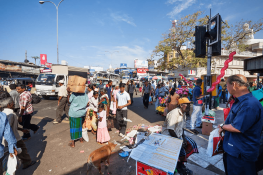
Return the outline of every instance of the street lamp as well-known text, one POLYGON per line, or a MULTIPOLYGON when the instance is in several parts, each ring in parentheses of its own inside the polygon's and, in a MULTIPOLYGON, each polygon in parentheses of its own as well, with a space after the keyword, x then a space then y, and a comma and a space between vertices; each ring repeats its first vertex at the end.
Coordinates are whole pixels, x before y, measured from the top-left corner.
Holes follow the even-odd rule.
POLYGON ((44 4, 45 2, 49 2, 55 5, 57 12, 57 64, 59 64, 59 57, 58 42, 58 11, 59 5, 60 5, 62 1, 63 1, 65 0, 61 0, 57 6, 54 2, 50 1, 39 1, 40 4, 44 4))

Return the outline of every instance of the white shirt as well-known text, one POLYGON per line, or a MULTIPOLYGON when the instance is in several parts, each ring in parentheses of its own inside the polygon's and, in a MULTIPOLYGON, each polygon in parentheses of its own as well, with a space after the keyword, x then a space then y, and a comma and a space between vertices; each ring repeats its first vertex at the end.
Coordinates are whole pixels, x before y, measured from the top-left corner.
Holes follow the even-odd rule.
MULTIPOLYGON (((128 102, 129 99, 130 101, 130 96, 125 90, 123 93, 119 92, 117 94, 118 105, 116 106, 122 106, 127 104, 128 102)), ((122 108, 122 110, 127 110, 127 107, 123 107, 125 108, 122 108)))
POLYGON ((59 96, 66 97, 67 97, 68 94, 66 86, 62 85, 59 89, 58 96, 61 97, 59 96))
POLYGON ((152 88, 155 90, 156 89, 156 85, 155 84, 151 84, 152 88))
MULTIPOLYGON (((3 109, 5 110, 1 111, 6 114, 8 120, 11 128, 12 128, 14 135, 17 141, 18 141, 22 139, 18 132, 18 118, 17 116, 12 109, 6 108, 3 109)), ((8 145, 6 142, 5 145, 8 145)))
POLYGON ((177 109, 174 109, 168 113, 165 121, 162 128, 162 134, 170 136, 169 129, 174 131, 176 134, 178 138, 182 138, 183 132, 183 128, 185 128, 186 124, 186 115, 182 113, 180 108, 175 108, 177 109))
POLYGON ((96 112, 98 111, 98 97, 96 100, 93 96, 89 101, 89 107, 87 108, 91 109, 96 112))

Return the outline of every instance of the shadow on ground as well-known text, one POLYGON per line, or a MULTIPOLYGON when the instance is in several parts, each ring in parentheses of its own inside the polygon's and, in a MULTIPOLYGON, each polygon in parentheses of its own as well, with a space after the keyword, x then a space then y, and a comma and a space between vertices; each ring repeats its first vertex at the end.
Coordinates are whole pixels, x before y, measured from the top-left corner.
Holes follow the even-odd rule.
POLYGON ((52 121, 52 120, 44 118, 42 121, 37 124, 40 127, 36 134, 33 134, 32 130, 31 133, 31 139, 25 142, 28 152, 29 153, 32 160, 37 162, 36 163, 36 164, 24 170, 23 170, 21 166, 16 172, 16 174, 23 175, 29 175, 34 173, 34 172, 38 167, 41 163, 41 159, 45 151, 47 143, 46 138, 48 137, 44 136, 45 130, 43 130, 44 126, 49 122, 52 121))
MULTIPOLYGON (((131 158, 127 164, 127 158, 122 158, 117 154, 120 152, 113 152, 110 158, 110 165, 108 169, 106 168, 105 163, 101 163, 102 168, 102 172, 107 175, 109 174, 112 175, 132 175, 136 174, 136 164, 135 160, 132 159, 131 158)), ((62 175, 82 175, 87 174, 87 162, 85 162, 82 166, 77 169, 74 170, 66 173, 62 175)), ((88 175, 100 175, 98 169, 97 169, 93 167, 91 171, 90 171, 88 175)), ((87 158, 88 160, 88 157, 87 158)))

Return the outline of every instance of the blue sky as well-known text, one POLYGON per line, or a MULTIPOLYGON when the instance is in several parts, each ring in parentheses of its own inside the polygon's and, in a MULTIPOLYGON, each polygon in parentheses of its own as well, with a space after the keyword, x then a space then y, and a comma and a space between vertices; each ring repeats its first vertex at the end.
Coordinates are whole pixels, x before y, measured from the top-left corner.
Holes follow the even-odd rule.
MULTIPOLYGON (((168 31, 171 26, 171 20, 177 19, 200 10, 209 16, 209 8, 212 8, 212 16, 220 12, 223 20, 229 20, 230 24, 243 19, 249 19, 255 21, 263 17, 261 10, 263 4, 263 0, 166 0, 64 0, 59 7, 59 44, 60 60, 66 60, 71 66, 101 66, 108 69, 109 63, 116 67, 123 63, 127 63, 129 67, 133 67, 134 59, 141 59, 145 60, 149 58, 154 48, 162 38, 162 34, 168 31)), ((27 50, 29 60, 34 62, 31 56, 38 56, 42 53, 47 55, 48 62, 56 63, 56 10, 54 5, 50 3, 39 4, 37 0, 0 0, 0 59, 16 61, 23 61, 25 57, 25 50, 27 50)), ((254 36, 258 39, 263 39, 263 32, 260 32, 254 36)), ((52 0, 57 5, 61 0, 52 0)))

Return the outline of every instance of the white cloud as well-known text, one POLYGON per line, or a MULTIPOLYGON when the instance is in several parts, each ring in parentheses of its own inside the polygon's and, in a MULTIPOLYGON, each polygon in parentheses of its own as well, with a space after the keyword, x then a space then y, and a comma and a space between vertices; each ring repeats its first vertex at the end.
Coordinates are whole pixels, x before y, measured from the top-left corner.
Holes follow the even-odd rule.
POLYGON ((208 8, 212 8, 212 4, 210 4, 206 7, 208 8))
POLYGON ((171 17, 171 18, 180 13, 181 12, 194 4, 196 0, 187 0, 183 1, 179 0, 168 0, 167 4, 168 3, 172 4, 176 3, 176 5, 170 13, 167 14, 171 17), (175 2, 181 2, 183 3, 179 3, 179 4, 175 2))
POLYGON ((92 50, 95 54, 91 62, 89 62, 89 65, 93 66, 97 66, 98 65, 104 67, 104 69, 108 69, 110 64, 115 68, 120 66, 120 63, 127 63, 128 67, 133 67, 134 65, 134 60, 136 59, 145 60, 150 57, 152 50, 147 50, 140 46, 136 45, 130 46, 121 45, 119 46, 110 46, 96 47, 96 50, 92 50), (112 54, 105 52, 106 51, 112 52, 112 54))
POLYGON ((172 4, 179 1, 184 1, 182 0, 168 0, 167 2, 168 4, 172 4))
POLYGON ((136 24, 134 23, 132 18, 125 14, 115 13, 110 13, 110 17, 111 17, 113 21, 118 22, 125 22, 131 25, 136 27, 136 24))

